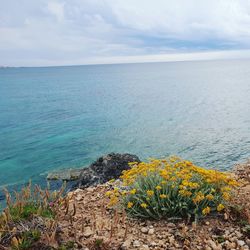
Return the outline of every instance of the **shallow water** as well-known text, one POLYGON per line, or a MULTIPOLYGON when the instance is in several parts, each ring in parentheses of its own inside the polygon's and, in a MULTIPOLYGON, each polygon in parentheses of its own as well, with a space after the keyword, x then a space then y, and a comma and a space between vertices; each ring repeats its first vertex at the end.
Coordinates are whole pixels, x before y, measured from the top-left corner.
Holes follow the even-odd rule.
POLYGON ((176 154, 189 159, 200 165, 223 170, 230 169, 234 163, 250 157, 250 61, 237 61, 182 62, 112 65, 36 68, 10 68, 0 69, 0 186, 25 183, 31 178, 38 183, 43 182, 45 173, 58 168, 77 167, 89 164, 101 155, 112 151, 117 152, 128 152, 136 154, 143 159, 150 157, 159 157, 176 154))

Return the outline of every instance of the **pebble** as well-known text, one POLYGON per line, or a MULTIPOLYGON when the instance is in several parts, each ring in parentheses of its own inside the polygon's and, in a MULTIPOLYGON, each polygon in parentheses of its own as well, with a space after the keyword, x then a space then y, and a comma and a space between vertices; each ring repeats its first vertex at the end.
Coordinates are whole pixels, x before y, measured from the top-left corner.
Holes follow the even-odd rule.
POLYGON ((141 245, 143 246, 139 249, 142 250, 149 250, 149 246, 144 244, 145 245, 141 245))
POLYGON ((172 237, 169 237, 169 243, 173 244, 174 242, 175 244, 175 240, 174 236, 170 236, 172 237))
POLYGON ((87 238, 91 236, 93 233, 93 232, 90 227, 86 227, 84 230, 83 236, 87 238))
POLYGON ((153 241, 153 242, 150 243, 150 246, 154 247, 158 245, 157 243, 153 241))
POLYGON ((133 247, 140 247, 140 241, 136 240, 133 242, 133 247))
POLYGON ((245 245, 245 242, 242 240, 237 240, 237 244, 242 247, 243 246, 245 245))
POLYGON ((235 234, 238 238, 240 238, 244 235, 238 231, 236 231, 235 234))
POLYGON ((129 239, 124 242, 123 243, 121 247, 122 250, 126 250, 130 247, 131 243, 131 242, 129 239))
POLYGON ((167 227, 171 228, 175 228, 177 226, 173 223, 169 223, 168 222, 167 227))
POLYGON ((149 236, 150 235, 153 235, 154 233, 154 228, 150 228, 148 231, 149 236))
POLYGON ((210 247, 214 250, 217 250, 218 248, 216 244, 213 240, 208 240, 207 242, 210 247))
POLYGON ((141 230, 141 232, 146 234, 147 232, 148 234, 148 230, 149 231, 147 227, 142 227, 141 230))
POLYGON ((246 243, 250 248, 250 239, 248 239, 247 238, 246 243))

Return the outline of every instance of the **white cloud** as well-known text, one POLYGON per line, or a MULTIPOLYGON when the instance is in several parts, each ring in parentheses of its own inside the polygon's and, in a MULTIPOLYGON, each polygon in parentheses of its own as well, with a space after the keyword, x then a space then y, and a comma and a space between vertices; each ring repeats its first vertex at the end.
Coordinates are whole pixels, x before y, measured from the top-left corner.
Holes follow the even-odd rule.
POLYGON ((21 6, 19 0, 12 0, 1 4, 0 15, 0 65, 40 65, 71 64, 140 61, 147 60, 151 61, 160 60, 181 60, 203 58, 245 57, 250 55, 244 51, 250 48, 250 0, 205 0, 201 1, 195 0, 178 0, 174 1, 168 0, 102 0, 66 0, 62 1, 56 0, 23 0, 21 6))
POLYGON ((48 2, 48 10, 56 17, 59 22, 63 21, 64 17, 64 3, 54 2, 48 2))
POLYGON ((203 38, 206 39, 212 36, 212 37, 237 40, 241 40, 246 39, 249 43, 250 37, 250 1, 246 0, 211 0, 207 1, 189 0, 190 1, 180 0, 175 1, 167 0, 150 1, 140 0, 135 1, 131 0, 112 0, 112 8, 118 20, 120 21, 122 25, 148 32, 151 32, 180 39, 198 40, 203 38))

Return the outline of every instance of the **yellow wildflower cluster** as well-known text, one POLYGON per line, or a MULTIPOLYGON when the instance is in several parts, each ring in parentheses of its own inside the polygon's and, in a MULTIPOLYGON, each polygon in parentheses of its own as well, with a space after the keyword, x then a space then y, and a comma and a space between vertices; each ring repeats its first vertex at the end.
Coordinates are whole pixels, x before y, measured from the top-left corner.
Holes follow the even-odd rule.
POLYGON ((193 197, 193 202, 196 204, 204 200, 205 198, 204 194, 202 192, 198 192, 196 196, 195 197, 194 199, 193 197))
POLYGON ((212 184, 221 184, 222 188, 226 191, 230 191, 232 187, 234 187, 238 185, 236 181, 226 173, 211 169, 206 169, 196 166, 192 162, 183 160, 176 156, 161 160, 157 159, 153 159, 148 163, 143 162, 139 163, 131 163, 132 168, 128 170, 124 171, 121 177, 125 184, 129 185, 133 184, 136 179, 140 176, 147 176, 153 173, 157 173, 164 179, 163 181, 174 180, 182 179, 181 186, 188 187, 193 189, 198 188, 200 184, 196 182, 189 181, 193 176, 198 175, 206 182, 212 184))
MULTIPOLYGON (((230 200, 232 191, 238 184, 231 176, 226 173, 211 169, 205 169, 195 165, 192 162, 184 160, 174 156, 166 159, 152 159, 148 162, 137 163, 137 162, 130 163, 131 168, 123 172, 121 178, 123 182, 123 186, 127 191, 120 192, 121 200, 127 211, 137 216, 158 218, 162 216, 169 216, 179 214, 199 214, 206 215, 213 211, 222 211, 225 207, 225 203, 230 200), (183 203, 183 207, 179 206, 183 203)), ((119 197, 119 191, 115 190, 107 194, 110 198, 110 205, 118 203, 119 197)))
POLYGON ((150 197, 154 195, 154 191, 150 190, 147 190, 147 195, 150 197))
POLYGON ((209 214, 211 210, 211 208, 207 206, 207 207, 202 210, 202 214, 205 215, 209 214))

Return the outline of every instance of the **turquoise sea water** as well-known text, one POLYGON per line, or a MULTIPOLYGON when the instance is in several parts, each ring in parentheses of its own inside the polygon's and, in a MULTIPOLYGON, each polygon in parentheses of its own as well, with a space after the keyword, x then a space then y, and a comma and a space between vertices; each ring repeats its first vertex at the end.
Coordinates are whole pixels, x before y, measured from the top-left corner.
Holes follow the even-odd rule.
POLYGON ((198 164, 219 169, 230 169, 235 162, 239 162, 250 157, 250 61, 218 61, 157 63, 115 65, 33 68, 8 68, 0 69, 0 186, 22 184, 32 178, 34 182, 43 182, 45 173, 55 169, 87 165, 103 154, 111 152, 128 152, 136 154, 143 159, 153 156, 158 157, 176 154, 194 161, 198 164))

